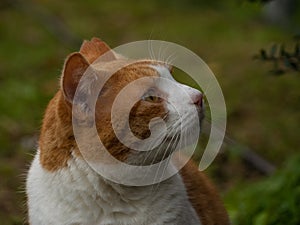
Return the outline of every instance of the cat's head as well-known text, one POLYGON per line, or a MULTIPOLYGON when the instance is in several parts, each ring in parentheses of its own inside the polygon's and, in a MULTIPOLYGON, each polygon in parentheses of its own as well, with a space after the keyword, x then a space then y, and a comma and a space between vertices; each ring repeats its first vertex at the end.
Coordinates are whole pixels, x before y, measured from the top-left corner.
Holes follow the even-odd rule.
POLYGON ((84 42, 79 52, 71 54, 66 60, 61 81, 61 88, 66 102, 72 108, 78 105, 85 111, 90 110, 85 103, 89 101, 88 97, 97 82, 103 81, 101 90, 97 91, 95 110, 95 122, 98 134, 105 148, 117 159, 134 165, 146 165, 158 162, 171 154, 175 149, 182 135, 188 136, 193 133, 203 117, 203 96, 198 90, 176 82, 172 76, 172 68, 163 62, 154 60, 130 60, 116 54, 103 42, 96 38, 91 39, 93 40, 84 42), (134 150, 133 147, 136 141, 149 139, 153 135, 150 131, 157 132, 156 138, 141 147, 148 148, 156 146, 152 149, 134 150), (79 80, 87 76, 87 72, 92 75, 90 79, 79 88, 79 80), (159 134, 163 131, 167 131, 165 137, 159 134), (97 62, 97 58, 102 56, 101 60, 97 62), (80 93, 84 88, 86 93, 80 93), (83 95, 78 97, 78 93, 83 95))

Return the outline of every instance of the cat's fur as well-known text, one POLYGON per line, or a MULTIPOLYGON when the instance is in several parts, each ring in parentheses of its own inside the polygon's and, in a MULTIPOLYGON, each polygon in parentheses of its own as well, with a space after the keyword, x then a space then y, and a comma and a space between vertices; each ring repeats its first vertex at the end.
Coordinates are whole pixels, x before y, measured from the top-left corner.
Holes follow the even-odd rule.
MULTIPOLYGON (((118 184, 104 178, 93 170, 84 159, 75 141, 72 126, 72 103, 78 83, 85 70, 100 56, 109 51, 109 47, 99 39, 94 38, 90 41, 85 41, 78 53, 71 54, 66 60, 62 77, 61 88, 50 102, 45 113, 39 143, 39 147, 28 174, 26 191, 28 198, 29 221, 31 225, 69 225, 73 224, 92 225, 161 225, 165 224, 174 225, 192 225, 201 224, 206 225, 229 224, 228 216, 221 202, 217 192, 203 173, 199 172, 197 167, 190 160, 179 173, 158 184, 137 187, 118 184)), ((136 165, 150 163, 165 157, 167 153, 161 153, 161 147, 152 155, 146 152, 137 152, 125 146, 118 141, 110 123, 110 110, 113 100, 121 89, 131 82, 142 77, 157 77, 162 76, 171 78, 169 67, 162 63, 149 60, 129 61, 131 64, 116 72, 105 85, 96 106, 96 121, 98 134, 104 145, 114 157, 121 161, 136 165)), ((164 101, 150 101, 141 100, 134 106, 129 119, 132 132, 141 139, 149 137, 148 124, 152 118, 158 117, 166 118, 167 123, 172 124, 178 119, 172 112, 172 107, 164 101)), ((126 59, 116 57, 113 53, 108 53, 104 63, 98 66, 99 78, 101 78, 101 71, 107 71, 125 61, 126 59)), ((191 96, 192 102, 181 103, 189 117, 189 107, 195 104, 199 107, 201 115, 201 93, 194 89, 181 85, 191 96)), ((178 96, 166 87, 157 86, 158 92, 168 98, 170 102, 178 100, 178 96)), ((148 89, 148 83, 136 92, 141 95, 148 89)), ((119 109, 120 116, 122 116, 122 109, 119 109)), ((186 123, 187 127, 192 126, 186 123)))

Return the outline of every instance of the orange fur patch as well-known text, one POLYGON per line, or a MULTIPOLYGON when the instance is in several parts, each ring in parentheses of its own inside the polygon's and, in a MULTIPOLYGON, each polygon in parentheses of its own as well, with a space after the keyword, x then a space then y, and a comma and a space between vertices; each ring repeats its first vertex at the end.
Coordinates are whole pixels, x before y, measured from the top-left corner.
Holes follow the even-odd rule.
MULTIPOLYGON (((72 102, 76 89, 81 78, 85 71, 88 67, 90 62, 92 62, 98 57, 108 51, 109 47, 103 42, 94 38, 90 41, 86 41, 83 43, 79 53, 74 53, 69 56, 65 62, 62 79, 61 89, 50 102, 45 114, 39 142, 40 150, 40 162, 45 169, 52 171, 65 167, 70 156, 73 150, 75 155, 81 157, 81 153, 76 145, 72 128, 72 102)), ((122 144, 115 135, 111 122, 111 108, 115 98, 122 89, 134 80, 144 77, 158 77, 157 71, 148 66, 153 61, 139 61, 129 65, 119 70, 107 81, 102 90, 96 104, 96 124, 99 136, 104 145, 113 156, 119 160, 124 161, 132 150, 122 144)), ((148 125, 150 120, 155 117, 163 117, 166 111, 163 103, 159 104, 151 104, 140 101, 133 108, 130 113, 130 127, 132 131, 137 137, 142 139, 149 136, 149 132, 148 125)), ((118 60, 112 57, 113 61, 108 61, 102 62, 101 69, 108 71, 115 68, 122 62, 124 65, 124 60, 118 60)), ((142 84, 135 94, 143 94, 149 87, 149 83, 142 84)), ((119 118, 124 114, 121 106, 118 108, 119 118)), ((87 149, 88 154, 93 158, 93 151, 87 149)), ((116 121, 121 128, 123 125, 120 121, 116 121)), ((101 80, 101 72, 97 75, 101 80)))
POLYGON ((192 205, 196 211, 201 221, 202 225, 229 225, 230 223, 227 213, 223 205, 219 195, 215 188, 203 172, 200 172, 198 168, 194 162, 191 159, 180 171, 181 176, 183 179, 188 195, 190 201, 192 205))
POLYGON ((50 102, 46 110, 39 140, 40 154, 40 162, 42 166, 46 169, 50 171, 54 171, 63 167, 67 166, 67 162, 71 155, 71 150, 75 144, 71 122, 72 121, 70 108, 67 104, 61 91, 58 91, 54 98, 50 102))
MULTIPOLYGON (((126 86, 133 81, 146 76, 150 76, 157 77, 158 75, 156 71, 140 61, 123 68, 111 77, 103 88, 104 92, 101 93, 96 105, 96 117, 98 133, 104 145, 114 157, 121 161, 125 161, 132 150, 123 145, 116 136, 111 123, 111 109, 115 98, 120 91, 126 86)), ((155 117, 163 117, 166 112, 164 104, 151 104, 141 101, 139 101, 132 109, 129 116, 129 122, 132 133, 141 139, 147 138, 149 135, 149 130, 148 126, 151 119, 155 117)), ((131 93, 134 95, 142 94, 149 88, 149 84, 146 82, 144 86, 140 86, 136 93, 131 93)), ((124 113, 121 105, 117 109, 118 118, 124 117, 124 113)), ((115 121, 119 127, 124 127, 123 120, 115 121)), ((130 140, 125 137, 123 138, 130 142, 130 140)), ((124 104, 126 104, 126 99, 124 99, 124 104)), ((129 99, 132 96, 128 96, 129 99)))

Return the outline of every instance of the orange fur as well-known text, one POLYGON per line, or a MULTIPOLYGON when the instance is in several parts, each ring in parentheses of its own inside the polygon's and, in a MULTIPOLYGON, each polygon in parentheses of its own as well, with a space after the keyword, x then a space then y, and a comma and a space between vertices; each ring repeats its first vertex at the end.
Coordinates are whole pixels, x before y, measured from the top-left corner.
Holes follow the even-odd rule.
POLYGON ((192 160, 191 160, 181 169, 180 173, 182 177, 187 190, 188 196, 190 201, 192 205, 196 211, 203 225, 228 225, 230 224, 228 216, 217 191, 209 180, 204 173, 199 171, 198 168, 192 160))
POLYGON ((75 143, 71 123, 71 114, 70 107, 66 103, 63 95, 61 91, 58 91, 54 98, 50 102, 46 110, 39 140, 40 154, 40 161, 42 166, 46 169, 50 171, 54 171, 66 166, 68 160, 71 156, 71 150, 75 143))
POLYGON ((107 53, 110 50, 109 46, 104 42, 99 39, 100 38, 92 38, 91 41, 87 41, 85 40, 82 45, 79 52, 87 58, 90 63, 93 63, 97 58, 105 53, 106 53, 105 59, 103 58, 102 57, 101 61, 111 61, 115 59, 117 59, 116 58, 112 52, 107 53))
MULTIPOLYGON (((104 91, 98 100, 96 106, 96 117, 98 132, 101 139, 105 146, 115 158, 122 161, 126 160, 129 153, 134 151, 129 149, 121 143, 120 143, 113 130, 111 122, 111 110, 112 104, 117 94, 127 85, 134 80, 144 77, 145 75, 150 76, 157 76, 156 72, 152 69, 143 65, 143 63, 136 63, 122 69, 112 76, 104 87, 104 91)), ((149 105, 146 103, 139 101, 131 111, 129 118, 130 127, 133 133, 137 135, 137 137, 143 139, 149 136, 148 122, 155 117, 162 117, 165 115, 166 111, 163 104, 149 105)), ((132 94, 132 96, 141 95, 149 88, 149 84, 145 82, 144 86, 140 86, 140 90, 135 90, 138 92, 132 94)), ((124 113, 121 104, 116 112, 119 116, 120 119, 124 113)), ((115 121, 121 128, 125 126, 122 121, 115 121)), ((124 134, 127 141, 132 142, 124 134)), ((125 98, 124 104, 126 104, 126 100, 125 98)))
MULTIPOLYGON (((39 142, 41 152, 40 156, 40 160, 43 167, 50 171, 54 171, 66 166, 68 160, 71 156, 73 150, 75 155, 81 157, 81 153, 78 148, 74 138, 72 127, 72 103, 76 89, 81 78, 88 67, 95 59, 109 50, 107 45, 98 39, 93 38, 92 41, 85 41, 82 46, 79 52, 71 54, 67 59, 65 63, 61 80, 61 88, 56 95, 50 102, 45 114, 39 142)), ((119 70, 107 81, 102 90, 96 104, 96 124, 99 136, 103 144, 117 160, 125 161, 129 153, 133 151, 121 143, 115 135, 111 122, 111 108, 115 98, 120 91, 127 85, 135 80, 146 76, 151 77, 158 77, 157 71, 148 66, 149 61, 139 61, 129 65, 119 70)), ((133 133, 138 137, 143 139, 149 136, 149 132, 148 125, 150 120, 155 117, 163 117, 166 112, 163 104, 157 104, 154 106, 140 101, 135 105, 130 114, 130 127, 133 133)), ((102 64, 102 69, 108 71, 120 65, 129 63, 125 60, 117 60, 111 57, 112 61, 108 61, 102 64)), ((142 95, 148 89, 150 84, 147 82, 131 95, 142 95)), ((86 149, 87 153, 93 158, 95 154, 90 149, 86 149)), ((120 117, 124 114, 121 106, 117 109, 120 117)), ((116 121, 121 128, 122 126, 121 121, 116 121)), ((100 72, 98 76, 100 80, 102 75, 100 72)))

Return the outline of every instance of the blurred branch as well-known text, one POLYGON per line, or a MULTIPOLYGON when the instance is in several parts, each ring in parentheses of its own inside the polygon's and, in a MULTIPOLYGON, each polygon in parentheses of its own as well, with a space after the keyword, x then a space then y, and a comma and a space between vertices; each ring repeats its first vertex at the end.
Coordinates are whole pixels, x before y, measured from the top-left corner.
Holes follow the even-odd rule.
POLYGON ((247 0, 250 2, 256 2, 263 3, 267 3, 274 0, 247 0))
POLYGON ((266 4, 272 1, 275 1, 273 0, 235 0, 240 4, 247 2, 261 4, 266 4))
MULTIPOLYGON (((225 135, 224 139, 223 146, 233 152, 237 153, 244 161, 248 163, 261 173, 266 175, 270 175, 274 173, 276 171, 276 167, 269 162, 261 156, 257 154, 254 150, 246 146, 239 143, 231 138, 225 135)), ((202 125, 203 132, 209 135, 211 130, 211 125, 207 120, 203 120, 203 127, 202 125)), ((221 132, 219 133, 223 133, 221 129, 219 128, 215 128, 221 132)), ((224 149, 223 152, 225 152, 224 149)))
POLYGON ((253 150, 250 148, 237 142, 234 140, 225 136, 225 141, 228 146, 234 151, 238 153, 241 157, 241 158, 247 162, 255 168, 260 172, 266 175, 270 175, 274 173, 276 171, 276 167, 259 155, 253 150))
POLYGON ((10 0, 9 3, 12 6, 16 9, 22 11, 26 13, 30 16, 33 17, 39 22, 60 42, 73 48, 78 48, 78 46, 80 46, 81 41, 60 19, 53 15, 50 11, 43 7, 34 3, 29 0, 23 1, 25 0, 10 0))

